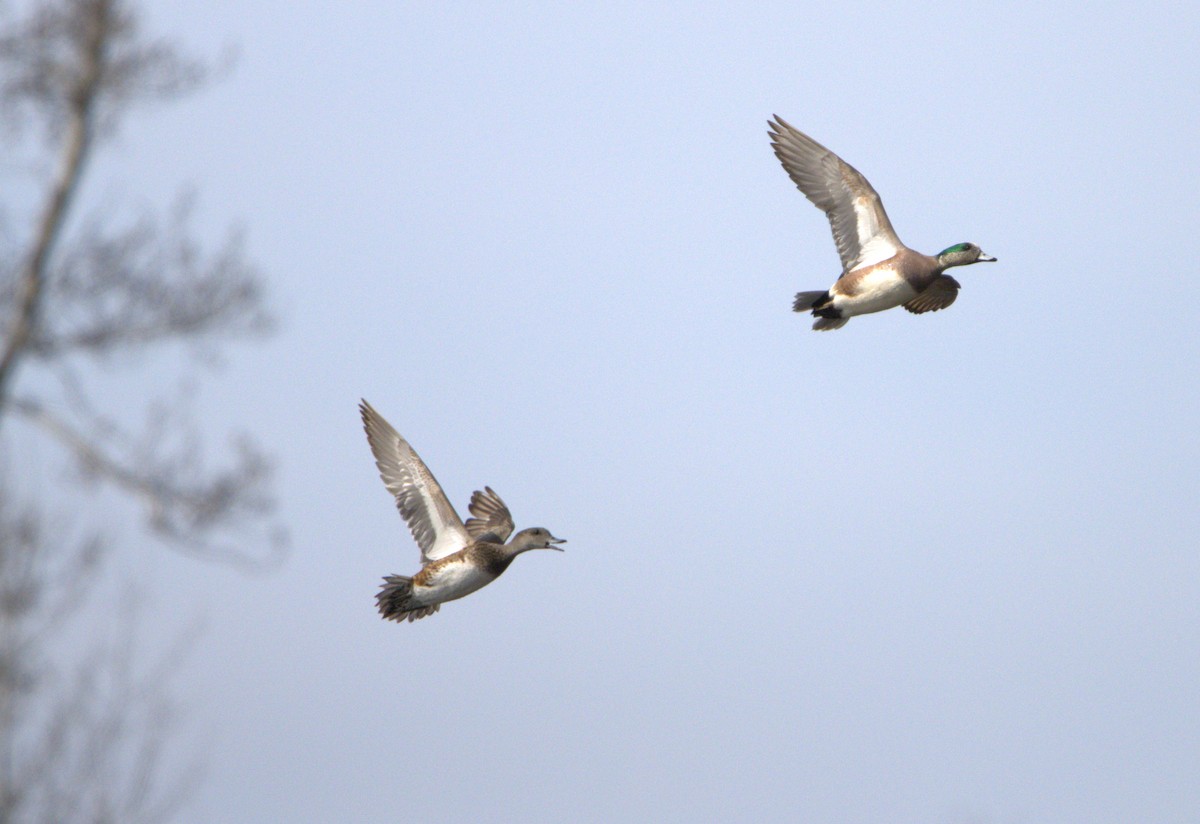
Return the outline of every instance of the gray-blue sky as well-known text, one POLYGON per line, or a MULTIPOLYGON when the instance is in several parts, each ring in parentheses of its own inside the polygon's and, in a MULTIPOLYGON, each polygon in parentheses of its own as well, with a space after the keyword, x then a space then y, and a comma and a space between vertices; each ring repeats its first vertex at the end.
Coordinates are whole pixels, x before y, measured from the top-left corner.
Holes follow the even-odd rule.
POLYGON ((231 77, 181 105, 142 116, 92 169, 100 193, 128 203, 167 202, 179 181, 196 183, 206 232, 240 217, 285 322, 275 341, 237 353, 200 396, 214 432, 244 424, 280 454, 282 506, 296 546, 282 574, 252 580, 171 556, 137 557, 138 578, 180 619, 202 612, 210 629, 186 676, 185 697, 212 741, 209 778, 186 820, 799 820, 861 822, 1193 822, 1200 814, 1200 596, 1197 338, 1189 259, 1200 182, 1195 151, 1200 13, 1190 4, 728 4, 604 4, 604 10, 547 5, 231 2, 155 2, 148 23, 207 55, 236 42, 242 55, 231 77), (793 292, 831 284, 838 262, 825 218, 794 189, 769 149, 764 123, 776 112, 844 156, 877 186, 902 240, 926 253, 974 240, 1001 262, 962 270, 963 293, 951 310, 918 318, 895 310, 820 336, 789 310, 793 292), (506 498, 520 525, 542 524, 570 540, 566 555, 526 555, 495 585, 414 626, 380 622, 372 601, 380 575, 415 571, 417 553, 376 474, 355 411, 364 395, 414 443, 460 508, 486 482, 506 498))

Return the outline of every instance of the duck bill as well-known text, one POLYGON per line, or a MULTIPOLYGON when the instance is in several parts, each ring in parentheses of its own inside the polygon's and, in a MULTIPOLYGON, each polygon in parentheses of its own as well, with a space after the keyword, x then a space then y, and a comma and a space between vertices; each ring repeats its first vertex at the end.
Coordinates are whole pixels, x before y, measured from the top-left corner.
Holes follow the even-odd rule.
POLYGON ((977 262, 997 262, 998 259, 995 257, 980 253, 982 254, 977 258, 977 262))
POLYGON ((550 538, 545 548, 560 551, 564 551, 561 546, 557 545, 566 543, 565 539, 550 538))

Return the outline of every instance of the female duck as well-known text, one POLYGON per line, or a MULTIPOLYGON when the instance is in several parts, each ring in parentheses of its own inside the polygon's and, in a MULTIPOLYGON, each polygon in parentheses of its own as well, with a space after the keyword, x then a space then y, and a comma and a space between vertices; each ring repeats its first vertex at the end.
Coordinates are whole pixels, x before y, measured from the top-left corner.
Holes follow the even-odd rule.
POLYGON ((467 596, 498 578, 518 554, 537 549, 557 549, 563 542, 543 527, 526 528, 508 540, 515 527, 509 508, 490 487, 474 492, 469 505, 471 516, 464 524, 429 469, 405 439, 363 399, 359 407, 368 442, 384 484, 392 495, 420 550, 422 567, 414 576, 387 575, 375 601, 384 619, 410 622, 438 612, 441 604, 467 596))

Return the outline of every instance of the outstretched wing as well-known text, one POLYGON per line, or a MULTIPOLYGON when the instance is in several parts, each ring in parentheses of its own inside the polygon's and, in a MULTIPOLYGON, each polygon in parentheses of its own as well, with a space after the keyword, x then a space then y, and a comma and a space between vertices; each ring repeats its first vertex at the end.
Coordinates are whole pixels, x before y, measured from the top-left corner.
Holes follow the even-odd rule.
POLYGON ((423 563, 442 558, 464 548, 471 541, 462 521, 448 501, 442 489, 428 468, 404 438, 364 400, 359 406, 368 441, 383 482, 395 498, 399 510, 420 549, 423 563))
POLYGON ((469 510, 473 517, 465 521, 465 528, 472 539, 504 544, 507 541, 515 527, 510 511, 500 497, 488 486, 483 492, 474 491, 469 506, 469 510))
POLYGON ((954 278, 943 274, 934 279, 930 285, 914 298, 904 304, 904 308, 910 312, 916 314, 943 309, 949 307, 957 297, 961 285, 954 278))
POLYGON ((777 116, 769 124, 773 149, 788 175, 806 197, 825 213, 830 223, 844 273, 887 260, 903 248, 883 207, 880 197, 861 174, 835 154, 777 116))

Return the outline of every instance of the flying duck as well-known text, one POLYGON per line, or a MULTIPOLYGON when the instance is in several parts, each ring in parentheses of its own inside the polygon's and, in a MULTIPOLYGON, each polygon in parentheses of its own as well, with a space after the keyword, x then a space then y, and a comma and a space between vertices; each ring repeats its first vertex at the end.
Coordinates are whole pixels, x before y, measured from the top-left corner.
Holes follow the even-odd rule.
POLYGON ((877 312, 900 306, 915 314, 943 309, 953 304, 961 284, 943 272, 950 267, 997 261, 973 243, 957 243, 931 257, 908 248, 898 239, 877 192, 858 171, 821 145, 777 116, 769 124, 773 150, 797 188, 828 217, 844 271, 829 290, 799 292, 792 307, 797 312, 810 311, 816 318, 813 330, 831 330, 843 327, 852 316, 877 312))
POLYGON ((542 527, 524 529, 508 540, 515 527, 507 506, 490 487, 473 493, 469 506, 472 517, 463 523, 435 478, 411 446, 365 399, 359 407, 368 442, 385 486, 391 493, 420 550, 422 569, 413 576, 388 575, 375 599, 383 619, 410 622, 437 612, 442 603, 467 596, 498 578, 518 554, 535 549, 557 549, 564 542, 542 527))

